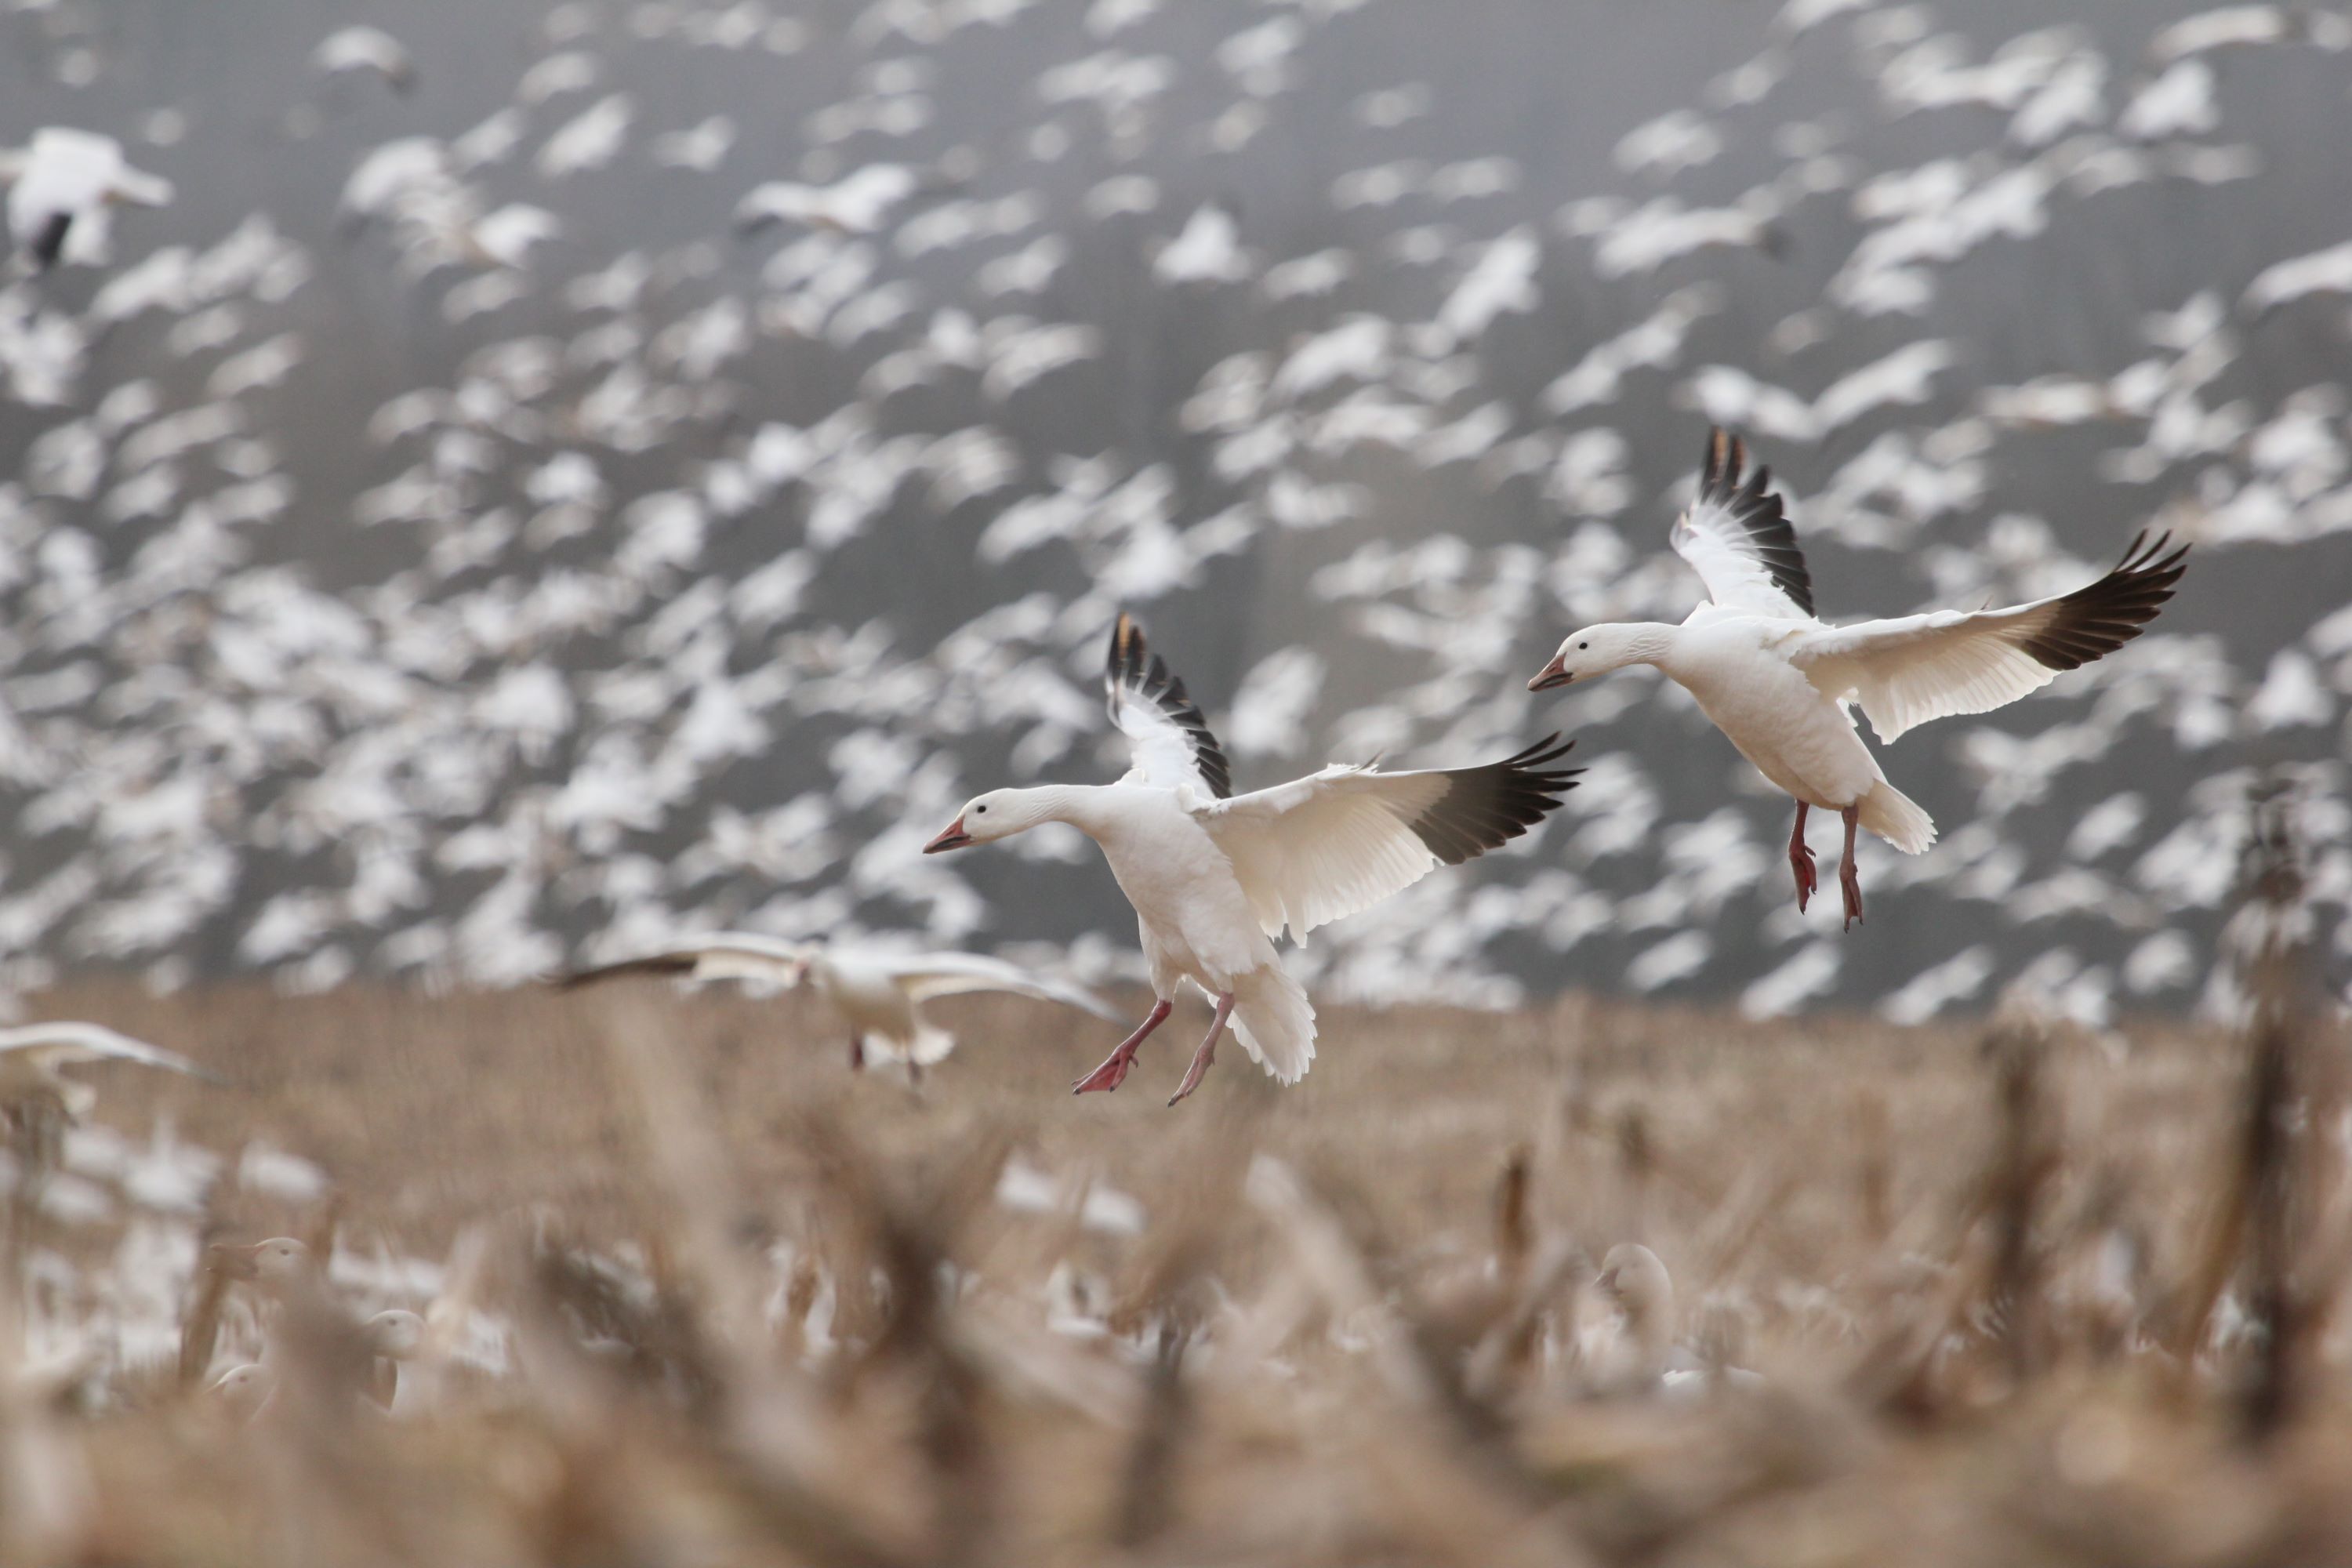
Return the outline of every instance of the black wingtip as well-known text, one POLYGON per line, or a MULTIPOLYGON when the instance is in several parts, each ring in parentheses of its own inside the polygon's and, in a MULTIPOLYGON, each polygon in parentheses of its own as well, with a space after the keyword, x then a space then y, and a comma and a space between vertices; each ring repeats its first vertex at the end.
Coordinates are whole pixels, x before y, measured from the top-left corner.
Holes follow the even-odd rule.
POLYGON ((1195 768, 1215 799, 1230 798, 1232 792, 1230 764, 1199 706, 1189 698, 1182 682, 1158 656, 1150 654, 1143 632, 1128 613, 1121 611, 1114 623, 1106 667, 1106 699, 1115 724, 1123 690, 1153 703, 1184 731, 1194 759, 1195 768))
POLYGON ((1496 763, 1446 773, 1448 790, 1408 824, 1427 848, 1447 865, 1460 864, 1519 837, 1559 806, 1583 770, 1551 766, 1572 750, 1574 743, 1556 732, 1496 763))
POLYGON ((1809 572, 1781 498, 1770 489, 1769 466, 1761 465, 1746 474, 1748 453, 1742 439, 1721 426, 1711 426, 1702 466, 1697 502, 1721 507, 1749 537, 1759 559, 1775 585, 1808 617, 1816 614, 1809 572))
POLYGON ((2185 571, 2189 544, 2172 545, 2172 534, 2143 529, 2137 533, 2116 567, 2100 579, 2056 601, 2053 618, 2022 642, 2023 650, 2047 668, 2069 671, 2113 652, 2137 637, 2174 595, 2185 571))
POLYGON ((54 267, 61 256, 74 215, 68 210, 50 214, 28 241, 28 249, 37 271, 46 272, 54 267))

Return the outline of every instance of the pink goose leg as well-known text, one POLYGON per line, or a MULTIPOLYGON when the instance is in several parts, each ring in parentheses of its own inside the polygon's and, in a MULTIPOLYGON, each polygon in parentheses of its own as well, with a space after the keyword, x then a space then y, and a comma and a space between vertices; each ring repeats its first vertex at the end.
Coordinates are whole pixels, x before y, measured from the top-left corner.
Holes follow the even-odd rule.
POLYGON ((1844 902, 1845 930, 1863 918, 1863 900, 1855 854, 1855 844, 1858 823, 1859 807, 1857 804, 1844 808, 1842 814, 1844 828, 1844 844, 1840 870, 1840 881, 1844 902))
POLYGON ((1810 898, 1818 889, 1818 879, 1812 853, 1805 840, 1805 828, 1810 807, 1806 802, 1799 801, 1789 847, 1789 858, 1794 873, 1798 902, 1801 913, 1806 910, 1810 898))
POLYGON ((1160 999, 1141 1026, 1118 1047, 1096 1069, 1073 1084, 1073 1094, 1095 1090, 1114 1091, 1124 1080, 1140 1045, 1170 1015, 1172 1005, 1169 1000, 1160 999))
POLYGON ((1196 1052, 1178 1089, 1168 1103, 1171 1108, 1193 1092, 1213 1063, 1214 1046, 1226 1026, 1234 1004, 1233 993, 1220 994, 1210 1030, 1196 1052))

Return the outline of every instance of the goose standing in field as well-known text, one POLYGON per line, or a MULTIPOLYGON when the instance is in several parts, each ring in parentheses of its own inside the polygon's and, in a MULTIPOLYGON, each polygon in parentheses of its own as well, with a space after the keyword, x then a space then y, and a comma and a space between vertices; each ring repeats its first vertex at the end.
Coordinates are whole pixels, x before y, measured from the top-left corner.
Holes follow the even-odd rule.
POLYGON ((1763 1381, 1748 1369, 1705 1363, 1677 1342, 1677 1300, 1672 1276, 1655 1252, 1641 1243, 1626 1242, 1611 1247, 1593 1285, 1615 1310, 1619 1318, 1616 1342, 1605 1349, 1599 1384, 1606 1391, 1627 1394, 1696 1394, 1717 1384, 1754 1388, 1763 1381))
POLYGON ((1673 528, 1672 544, 1698 574, 1710 597, 1682 623, 1604 623, 1572 633, 1528 686, 1538 692, 1641 663, 1654 666, 1690 691, 1706 715, 1771 783, 1795 798, 1798 811, 1788 849, 1801 911, 1819 885, 1804 829, 1811 807, 1840 812, 1846 833, 1840 876, 1847 927, 1864 914, 1854 849, 1857 828, 1868 828, 1905 853, 1922 854, 1936 837, 1928 814, 1891 786, 1859 734, 1849 707, 1858 702, 1883 743, 1931 719, 1998 709, 2132 640, 2171 595, 2185 569, 2186 544, 2166 554, 2169 536, 2139 535, 2111 573, 2077 591, 2010 608, 1934 612, 1832 627, 1815 617, 1809 571, 1764 467, 1744 479, 1744 445, 1718 428, 1711 433, 1696 499, 1673 528))
POLYGON ((1122 891, 1136 909, 1157 1001, 1145 1021, 1073 1090, 1117 1089, 1141 1044, 1168 1016, 1180 984, 1189 979, 1214 1002, 1214 1017, 1170 1105, 1197 1089, 1228 1021, 1246 1052, 1285 1085, 1303 1076, 1314 1057, 1314 1012, 1302 986, 1282 966, 1273 942, 1286 928, 1294 939, 1404 889, 1441 863, 1458 864, 1520 836, 1559 805, 1577 771, 1554 766, 1570 748, 1555 735, 1500 762, 1465 769, 1382 773, 1374 764, 1333 764, 1307 778, 1235 797, 1226 758, 1198 708, 1124 613, 1112 628, 1106 680, 1110 718, 1129 741, 1135 766, 1113 784, 999 789, 973 798, 925 848, 927 855, 1003 839, 1051 821, 1075 826, 1100 847, 1122 891))
POLYGON ((566 989, 616 976, 667 973, 694 981, 742 980, 790 988, 808 983, 850 1026, 849 1062, 853 1069, 864 1068, 868 1056, 906 1064, 911 1076, 944 1058, 955 1047, 954 1036, 926 1023, 919 1005, 940 996, 974 992, 1004 992, 1059 1003, 1115 1022, 1119 1015, 1107 1002, 1082 987, 993 958, 952 952, 894 953, 789 941, 749 933, 721 933, 675 945, 659 952, 584 971, 562 981, 566 989))
POLYGON ((28 145, 20 151, 0 150, 0 183, 11 183, 6 216, 13 245, 30 269, 46 272, 62 258, 102 262, 106 252, 104 219, 109 206, 124 203, 160 207, 173 199, 171 182, 131 167, 125 159, 121 142, 110 136, 70 128, 45 127, 36 131, 28 145), (74 239, 75 256, 64 258, 69 237, 74 239))

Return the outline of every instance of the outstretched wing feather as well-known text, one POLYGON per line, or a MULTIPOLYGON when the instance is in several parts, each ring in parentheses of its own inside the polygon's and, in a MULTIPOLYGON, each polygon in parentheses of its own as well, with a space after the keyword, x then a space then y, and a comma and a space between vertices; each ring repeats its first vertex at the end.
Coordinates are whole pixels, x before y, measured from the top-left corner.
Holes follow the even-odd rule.
POLYGON ((1383 773, 1373 767, 1338 764, 1302 780, 1201 808, 1196 815, 1229 858, 1260 926, 1271 937, 1287 931, 1296 938, 1402 891, 1441 864, 1459 864, 1520 836, 1559 806, 1580 770, 1557 766, 1573 745, 1554 736, 1499 762, 1465 769, 1383 773))

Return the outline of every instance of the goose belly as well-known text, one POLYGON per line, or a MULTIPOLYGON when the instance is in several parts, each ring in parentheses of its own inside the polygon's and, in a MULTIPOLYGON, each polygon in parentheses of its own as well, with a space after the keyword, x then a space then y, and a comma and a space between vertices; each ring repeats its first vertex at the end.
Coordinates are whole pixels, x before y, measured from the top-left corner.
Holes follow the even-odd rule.
POLYGON ((1883 776, 1844 710, 1821 693, 1802 673, 1780 659, 1760 656, 1738 661, 1733 668, 1702 681, 1683 680, 1706 716, 1767 779, 1799 801, 1839 811, 1859 800, 1883 776))
POLYGON ((1173 819, 1102 845, 1115 879, 1138 913, 1139 936, 1151 969, 1156 992, 1171 995, 1177 980, 1189 976, 1213 993, 1229 990, 1235 979, 1274 960, 1272 946, 1256 925, 1231 863, 1204 829, 1186 814, 1176 812, 1173 819))

